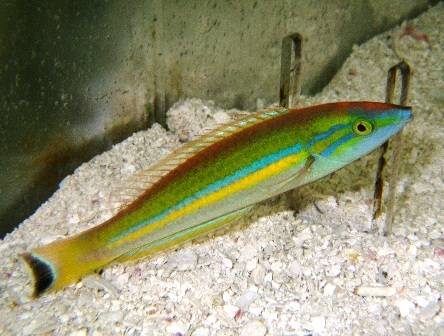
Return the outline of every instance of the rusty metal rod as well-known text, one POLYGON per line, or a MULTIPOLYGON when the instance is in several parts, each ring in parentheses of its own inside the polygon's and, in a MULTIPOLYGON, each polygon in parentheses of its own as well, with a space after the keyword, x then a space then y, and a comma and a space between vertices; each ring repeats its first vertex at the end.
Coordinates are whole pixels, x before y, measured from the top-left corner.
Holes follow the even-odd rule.
MULTIPOLYGON (((402 151, 401 132, 400 132, 390 140, 393 149, 393 153, 391 163, 392 168, 388 175, 389 186, 386 201, 386 216, 385 220, 381 225, 380 232, 385 236, 391 234, 395 215, 396 192, 400 165, 400 155, 402 151)), ((404 60, 389 69, 387 78, 386 95, 386 102, 393 103, 395 98, 396 81, 398 72, 400 72, 401 78, 401 88, 399 105, 407 105, 410 84, 411 72, 410 67, 404 60)), ((372 230, 376 229, 378 220, 382 213, 383 186, 384 182, 383 177, 383 172, 387 164, 386 155, 389 144, 389 140, 381 146, 380 155, 377 168, 374 195, 372 223, 372 230)))
POLYGON ((285 37, 282 41, 281 62, 280 90, 279 94, 280 100, 280 105, 287 108, 295 107, 300 93, 300 84, 302 52, 302 35, 295 33, 285 37))

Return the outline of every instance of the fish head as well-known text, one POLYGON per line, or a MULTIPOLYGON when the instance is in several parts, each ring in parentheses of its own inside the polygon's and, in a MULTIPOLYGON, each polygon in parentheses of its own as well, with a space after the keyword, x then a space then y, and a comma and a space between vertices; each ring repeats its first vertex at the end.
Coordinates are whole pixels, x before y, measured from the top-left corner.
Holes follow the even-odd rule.
POLYGON ((316 176, 320 177, 340 168, 362 157, 376 149, 398 132, 412 119, 412 109, 408 107, 384 103, 361 102, 341 103, 319 115, 311 131, 310 140, 307 144, 307 152, 319 161, 316 176))

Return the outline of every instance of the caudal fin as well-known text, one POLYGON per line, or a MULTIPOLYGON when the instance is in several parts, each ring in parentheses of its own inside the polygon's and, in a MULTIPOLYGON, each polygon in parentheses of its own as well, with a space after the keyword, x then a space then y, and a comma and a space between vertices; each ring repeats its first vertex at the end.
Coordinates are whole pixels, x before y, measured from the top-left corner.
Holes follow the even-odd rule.
POLYGON ((26 253, 21 256, 32 274, 33 282, 33 289, 34 287, 33 296, 34 298, 39 296, 46 291, 52 287, 55 281, 56 275, 49 264, 42 260, 38 257, 33 255, 30 253, 26 253))
POLYGON ((79 235, 74 237, 54 242, 45 246, 39 247, 28 253, 21 255, 33 279, 33 297, 35 298, 46 292, 57 290, 69 285, 77 282, 84 276, 102 268, 113 260, 116 257, 107 253, 99 241, 85 231, 79 235))

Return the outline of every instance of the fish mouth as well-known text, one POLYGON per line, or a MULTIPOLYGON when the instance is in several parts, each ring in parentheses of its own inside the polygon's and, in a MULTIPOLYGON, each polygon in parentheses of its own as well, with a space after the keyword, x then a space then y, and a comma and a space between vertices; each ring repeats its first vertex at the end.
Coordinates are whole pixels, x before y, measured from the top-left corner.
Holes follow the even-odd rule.
POLYGON ((414 119, 411 107, 406 107, 405 109, 399 110, 399 114, 404 123, 405 125, 414 119))

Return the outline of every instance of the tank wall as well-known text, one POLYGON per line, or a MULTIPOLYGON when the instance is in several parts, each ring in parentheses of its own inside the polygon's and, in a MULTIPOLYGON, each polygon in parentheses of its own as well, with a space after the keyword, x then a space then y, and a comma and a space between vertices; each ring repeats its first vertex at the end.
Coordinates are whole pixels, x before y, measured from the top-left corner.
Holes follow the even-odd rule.
POLYGON ((59 182, 79 165, 139 129, 146 128, 148 124, 147 98, 152 90, 151 41, 149 31, 152 23, 150 3, 143 2, 99 1, 77 2, 68 1, 44 2, 11 1, 0 4, 0 83, 1 131, 0 146, 0 186, 2 195, 0 205, 0 233, 7 231, 29 215, 55 191, 59 182))
POLYGON ((387 1, 352 1, 348 0, 318 1, 295 0, 283 1, 215 1, 164 2, 162 22, 163 34, 161 42, 163 50, 162 59, 166 92, 167 106, 180 97, 198 97, 214 100, 225 107, 235 107, 243 109, 254 109, 258 98, 264 99, 266 103, 276 102, 278 98, 280 65, 281 42, 283 37, 296 32, 303 35, 303 72, 302 91, 308 94, 319 91, 332 77, 350 52, 353 45, 360 43, 398 23, 407 17, 415 16, 427 7, 428 1, 405 1, 401 0, 387 1))

